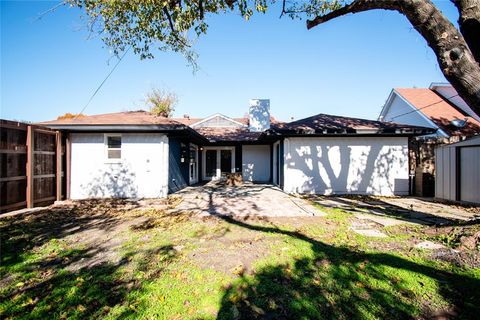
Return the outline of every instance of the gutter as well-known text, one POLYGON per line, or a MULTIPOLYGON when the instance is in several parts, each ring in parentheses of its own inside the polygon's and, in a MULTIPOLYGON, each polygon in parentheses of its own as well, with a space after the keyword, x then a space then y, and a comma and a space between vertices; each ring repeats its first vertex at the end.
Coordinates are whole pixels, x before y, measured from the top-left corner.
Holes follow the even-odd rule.
POLYGON ((186 133, 206 143, 208 142, 208 139, 203 136, 193 129, 188 126, 182 124, 162 125, 124 125, 126 124, 118 125, 95 125, 83 124, 69 125, 61 124, 57 125, 47 124, 43 124, 41 125, 53 129, 65 131, 70 132, 113 132, 117 131, 126 132, 152 132, 175 133, 186 133))

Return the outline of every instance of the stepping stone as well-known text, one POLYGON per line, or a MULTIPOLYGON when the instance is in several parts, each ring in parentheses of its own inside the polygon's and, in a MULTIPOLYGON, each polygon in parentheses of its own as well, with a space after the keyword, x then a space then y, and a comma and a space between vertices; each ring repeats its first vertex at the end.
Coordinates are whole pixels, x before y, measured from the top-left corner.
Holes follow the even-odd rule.
POLYGON ((355 217, 362 220, 370 220, 382 225, 383 226, 391 226, 403 224, 407 223, 408 222, 404 221, 387 217, 378 216, 374 215, 362 214, 355 214, 355 217))
POLYGON ((373 237, 384 238, 388 237, 387 235, 383 233, 378 230, 374 229, 362 229, 350 228, 356 233, 365 236, 369 237, 373 237))
POLYGON ((415 248, 430 250, 435 250, 447 248, 444 245, 430 241, 424 241, 415 245, 415 248))

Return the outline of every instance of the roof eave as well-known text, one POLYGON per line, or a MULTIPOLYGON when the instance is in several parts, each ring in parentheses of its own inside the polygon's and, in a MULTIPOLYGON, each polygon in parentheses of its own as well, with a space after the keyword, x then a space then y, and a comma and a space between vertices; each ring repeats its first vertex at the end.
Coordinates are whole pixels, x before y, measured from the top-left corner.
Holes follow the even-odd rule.
POLYGON ((85 132, 100 131, 113 131, 111 130, 120 131, 164 131, 181 130, 185 130, 187 126, 180 124, 151 124, 147 125, 131 124, 133 125, 127 124, 42 124, 43 126, 55 129, 69 131, 85 132))

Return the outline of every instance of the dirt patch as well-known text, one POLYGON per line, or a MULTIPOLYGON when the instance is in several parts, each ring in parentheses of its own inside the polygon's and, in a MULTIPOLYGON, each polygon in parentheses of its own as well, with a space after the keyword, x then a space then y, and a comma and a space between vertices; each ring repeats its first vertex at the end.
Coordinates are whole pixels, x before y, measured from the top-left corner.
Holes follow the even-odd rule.
POLYGON ((41 210, 25 211, 15 214, 0 218, 0 225, 3 239, 15 242, 16 246, 24 245, 26 249, 31 249, 39 248, 51 239, 57 239, 67 249, 71 247, 82 251, 75 260, 68 260, 57 257, 51 257, 46 263, 52 265, 64 265, 68 271, 77 271, 83 268, 96 266, 105 263, 119 263, 121 258, 119 250, 124 241, 123 233, 131 228, 139 228, 156 215, 165 216, 166 209, 172 206, 172 199, 157 199, 140 201, 125 199, 89 199, 91 200, 68 201, 59 202, 41 210))
MULTIPOLYGON (((205 226, 193 235, 196 237, 195 244, 198 247, 187 255, 197 264, 203 268, 210 268, 228 274, 235 274, 239 275, 248 272, 253 271, 253 263, 259 259, 267 256, 271 253, 270 248, 276 241, 274 238, 266 236, 262 233, 226 224, 220 218, 206 217, 200 219, 205 226), (231 232, 233 227, 235 232, 231 232)), ((250 220, 258 221, 266 222, 261 218, 251 218, 250 220)))
POLYGON ((430 257, 434 260, 439 260, 448 262, 456 265, 462 267, 468 266, 474 268, 480 268, 480 253, 459 251, 451 249, 444 249, 442 250, 437 250, 432 253, 430 257))
POLYGON ((460 251, 475 251, 480 252, 480 224, 465 224, 456 226, 438 227, 426 228, 423 232, 427 237, 433 240, 436 240, 451 248, 456 249, 460 251))

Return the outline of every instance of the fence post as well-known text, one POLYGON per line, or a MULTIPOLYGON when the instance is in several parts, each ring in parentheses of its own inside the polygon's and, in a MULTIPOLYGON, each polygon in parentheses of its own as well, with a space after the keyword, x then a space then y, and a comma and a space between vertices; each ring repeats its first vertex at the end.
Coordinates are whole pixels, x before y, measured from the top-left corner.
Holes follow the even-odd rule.
POLYGON ((60 131, 57 131, 56 134, 56 200, 61 202, 62 198, 62 136, 60 131))
POLYGON ((27 169, 26 167, 27 185, 26 196, 27 208, 33 208, 34 204, 34 159, 34 130, 31 125, 28 125, 27 130, 27 144, 26 142, 27 150, 27 169))

